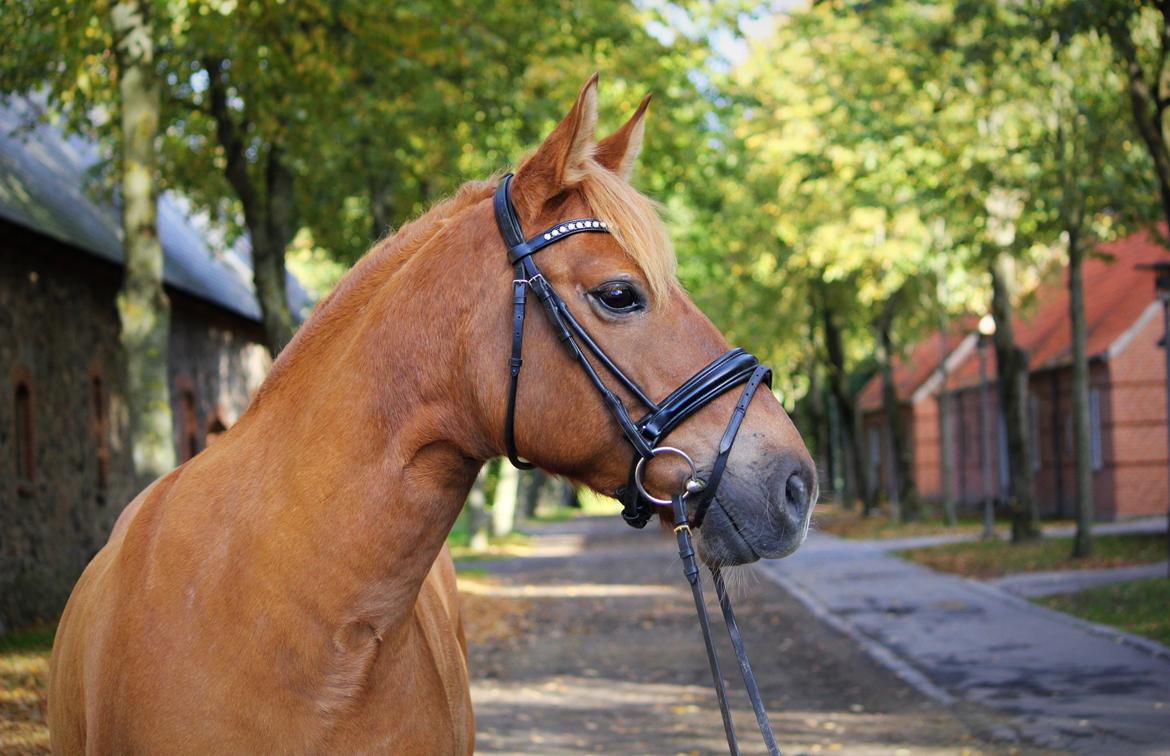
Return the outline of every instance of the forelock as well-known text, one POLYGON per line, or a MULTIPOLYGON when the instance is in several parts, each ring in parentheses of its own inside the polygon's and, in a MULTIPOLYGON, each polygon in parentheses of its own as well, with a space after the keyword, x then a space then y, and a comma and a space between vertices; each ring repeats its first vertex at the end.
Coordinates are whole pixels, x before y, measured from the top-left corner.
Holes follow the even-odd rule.
POLYGON ((591 159, 586 162, 579 186, 593 214, 608 225, 611 235, 640 268, 656 302, 664 302, 675 279, 677 263, 672 244, 659 214, 660 206, 636 190, 621 177, 591 159))

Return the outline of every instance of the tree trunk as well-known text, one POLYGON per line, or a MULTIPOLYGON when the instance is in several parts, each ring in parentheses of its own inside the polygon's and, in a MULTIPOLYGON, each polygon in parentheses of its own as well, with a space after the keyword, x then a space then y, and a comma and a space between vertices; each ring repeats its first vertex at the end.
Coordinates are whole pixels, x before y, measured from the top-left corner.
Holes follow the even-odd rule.
POLYGON ((1078 228, 1069 228, 1068 233, 1070 318, 1072 326, 1073 354, 1073 374, 1071 398, 1072 405, 1075 449, 1074 453, 1076 485, 1076 529, 1072 555, 1077 558, 1089 557, 1092 552, 1092 536, 1091 531, 1094 514, 1091 445, 1089 422, 1089 368, 1087 354, 1087 338, 1084 303, 1083 276, 1084 251, 1078 228))
POLYGON ((371 181, 368 189, 372 230, 372 239, 376 241, 390 234, 392 230, 393 212, 393 185, 388 179, 376 182, 371 181))
POLYGON ((842 489, 846 484, 848 474, 846 469, 845 454, 840 426, 840 420, 837 406, 830 388, 825 389, 825 411, 828 418, 830 456, 829 460, 830 476, 833 482, 832 489, 835 499, 840 503, 852 508, 854 501, 848 498, 848 492, 842 489))
POLYGON ((562 503, 567 508, 580 510, 582 506, 578 492, 573 483, 567 480, 562 480, 562 503))
POLYGON ((1012 520, 1012 542, 1020 542, 1037 538, 1040 534, 1038 513, 1032 491, 1032 470, 1028 440, 1027 384, 1028 378, 1028 365, 1027 356, 1014 341, 1013 308, 1010 288, 1014 273, 1010 256, 1002 252, 995 255, 991 267, 992 289, 992 312, 997 324, 994 338, 997 363, 997 380, 1000 404, 1006 431, 1008 480, 1008 507, 1012 520))
POLYGON ((514 528, 516 507, 518 497, 519 479, 519 470, 507 462, 502 462, 500 468, 492 508, 492 534, 497 537, 505 536, 511 533, 514 528))
POLYGON ((1154 173, 1158 183, 1161 203, 1164 217, 1170 224, 1170 150, 1164 129, 1163 109, 1166 105, 1168 92, 1162 91, 1169 77, 1164 67, 1170 63, 1170 57, 1164 47, 1170 34, 1166 31, 1170 25, 1170 6, 1160 6, 1162 28, 1159 38, 1162 46, 1156 58, 1161 64, 1153 73, 1155 81, 1148 81, 1133 40, 1130 24, 1141 17, 1141 13, 1114 13, 1107 29, 1115 55, 1125 70, 1128 84, 1127 88, 1136 129, 1146 146, 1154 164, 1154 173))
POLYGON ((136 485, 141 487, 171 470, 176 463, 173 417, 169 393, 168 360, 170 305, 163 284, 164 258, 157 227, 157 138, 160 109, 160 94, 154 68, 154 41, 149 12, 151 4, 143 0, 123 0, 112 7, 111 16, 114 33, 121 103, 121 172, 122 222, 125 252, 123 285, 116 299, 127 369, 131 443, 136 485))
POLYGON ((272 356, 276 357, 292 338, 295 328, 287 297, 287 280, 285 253, 296 232, 293 176, 285 164, 283 154, 279 147, 273 146, 269 152, 266 169, 266 182, 267 188, 259 217, 245 218, 252 238, 253 278, 262 312, 267 343, 272 356))
POLYGON ((882 405, 889 433, 889 440, 895 480, 895 497, 893 503, 898 511, 899 519, 905 523, 920 520, 921 512, 913 471, 913 451, 896 390, 893 366, 894 353, 892 332, 898 297, 895 293, 886 301, 875 324, 877 340, 877 355, 882 378, 882 405))
MULTIPOLYGON (((829 394, 827 388, 818 381, 816 393, 814 398, 820 425, 820 429, 818 447, 819 467, 822 481, 822 490, 828 492, 834 501, 838 500, 839 494, 837 487, 837 456, 834 435, 834 426, 829 394)), ((821 371, 817 371, 818 377, 821 371)))
POLYGON ((939 420, 941 490, 942 506, 947 526, 957 525, 953 480, 953 456, 952 429, 950 421, 950 396, 948 392, 949 373, 946 362, 948 356, 947 343, 947 321, 945 312, 939 309, 939 328, 940 346, 939 365, 940 389, 937 397, 939 420))
POLYGON ((469 538, 469 546, 471 550, 478 552, 486 551, 489 545, 488 532, 489 519, 486 510, 486 494, 485 490, 489 463, 485 463, 478 473, 474 484, 468 495, 467 501, 469 538))
POLYGON ((854 397, 849 392, 842 333, 829 307, 826 288, 823 284, 817 287, 819 294, 816 304, 820 311, 825 346, 828 359, 829 388, 835 406, 843 456, 844 488, 841 501, 850 509, 858 499, 864 500, 864 512, 868 515, 876 506, 876 492, 868 485, 865 458, 861 445, 862 434, 854 397))
POLYGON ((293 319, 287 301, 287 278, 285 262, 286 245, 272 239, 266 235, 252 234, 253 281, 262 313, 266 344, 274 359, 291 340, 294 333, 293 319))
MULTIPOLYGON (((830 442, 827 419, 824 410, 825 395, 821 372, 818 368, 815 353, 811 351, 807 353, 803 370, 810 380, 809 388, 804 397, 797 405, 799 428, 813 454, 816 462, 819 490, 826 492, 832 492, 832 481, 831 472, 824 463, 831 458, 828 448, 830 442)), ((813 338, 815 333, 814 329, 810 328, 809 338, 813 338)))
POLYGON ((524 505, 523 509, 525 517, 530 518, 535 517, 540 502, 541 494, 549 480, 549 476, 538 468, 526 472, 522 477, 527 481, 524 490, 524 505))
POLYGON ((287 302, 285 252, 297 230, 293 173, 289 169, 279 145, 270 145, 265 160, 262 185, 250 166, 247 156, 248 147, 241 132, 246 131, 247 119, 243 117, 243 127, 228 104, 228 84, 225 80, 225 62, 221 60, 205 60, 204 66, 208 74, 208 108, 216 124, 217 138, 224 152, 224 175, 239 197, 252 248, 253 280, 261 310, 267 345, 274 359, 294 335, 294 321, 287 302))

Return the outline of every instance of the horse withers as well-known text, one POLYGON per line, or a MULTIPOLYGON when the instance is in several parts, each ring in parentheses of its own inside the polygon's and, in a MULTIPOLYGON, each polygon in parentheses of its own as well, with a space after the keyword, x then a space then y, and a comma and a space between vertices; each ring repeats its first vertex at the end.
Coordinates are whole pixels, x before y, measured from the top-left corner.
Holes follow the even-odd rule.
MULTIPOLYGON (((495 181, 470 183, 369 252, 322 303, 277 360, 246 414, 212 446, 150 486, 125 508, 105 546, 82 574, 61 619, 53 651, 49 691, 49 722, 54 751, 191 753, 326 752, 471 753, 474 725, 454 568, 444 543, 482 463, 505 452, 514 275, 492 213, 495 181)), ((610 233, 574 235, 541 252, 541 274, 592 338, 651 399, 664 397, 701 367, 727 351, 727 343, 675 281, 673 251, 653 205, 626 182, 643 139, 646 101, 618 132, 595 142, 596 76, 586 84, 568 115, 515 173, 510 191, 516 217, 530 233, 579 216, 600 219, 610 233)), ((732 565, 788 554, 803 541, 817 492, 812 463, 802 440, 773 394, 756 392, 698 538, 700 555, 711 565, 732 565)), ((514 445, 525 460, 611 495, 627 483, 635 452, 587 375, 566 353, 550 319, 530 318, 524 328, 523 373, 514 405, 514 445)), ((733 391, 717 396, 669 433, 669 444, 688 451, 702 471, 709 470, 738 395, 733 391)), ((671 455, 646 465, 644 485, 661 497, 677 492, 685 463, 671 455)), ((636 402, 620 384, 612 389, 626 406, 636 402)))

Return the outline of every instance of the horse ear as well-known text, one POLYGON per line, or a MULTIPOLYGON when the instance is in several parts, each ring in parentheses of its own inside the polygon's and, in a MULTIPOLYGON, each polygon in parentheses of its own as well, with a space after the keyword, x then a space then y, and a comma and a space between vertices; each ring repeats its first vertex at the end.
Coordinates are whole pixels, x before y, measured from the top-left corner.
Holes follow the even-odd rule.
POLYGON ((599 142, 596 153, 597 162, 628 181, 642 146, 645 128, 645 115, 652 96, 647 95, 629 120, 615 132, 599 142))
POLYGON ((597 87, 599 76, 595 72, 582 88, 572 109, 530 157, 524 161, 518 169, 513 184, 513 200, 517 210, 523 216, 531 217, 539 213, 545 202, 583 179, 585 163, 592 158, 596 149, 595 132, 597 117, 597 87))

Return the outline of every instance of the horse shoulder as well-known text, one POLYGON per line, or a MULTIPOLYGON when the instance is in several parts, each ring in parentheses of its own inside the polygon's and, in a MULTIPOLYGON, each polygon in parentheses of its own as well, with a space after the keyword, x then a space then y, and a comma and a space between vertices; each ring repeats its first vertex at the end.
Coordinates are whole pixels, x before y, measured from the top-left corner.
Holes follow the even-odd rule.
POLYGON ((48 718, 54 751, 71 753, 102 748, 103 737, 110 734, 111 724, 103 714, 102 702, 108 699, 108 691, 116 685, 121 672, 114 660, 118 656, 115 621, 122 616, 119 580, 112 576, 126 557, 126 539, 139 514, 150 501, 161 507, 176 471, 153 482, 125 507, 118 518, 107 542, 84 570, 73 590, 59 621, 50 662, 48 718))
POLYGON ((458 592, 455 566, 449 546, 444 544, 430 570, 426 579, 446 613, 452 623, 459 626, 461 636, 461 606, 458 592))
POLYGON ((444 545, 427 575, 416 608, 416 617, 420 628, 424 633, 444 689, 444 694, 453 718, 453 731, 464 733, 465 743, 469 749, 474 748, 474 717, 471 706, 467 662, 467 644, 463 626, 461 601, 458 591, 455 567, 449 547, 444 545))

